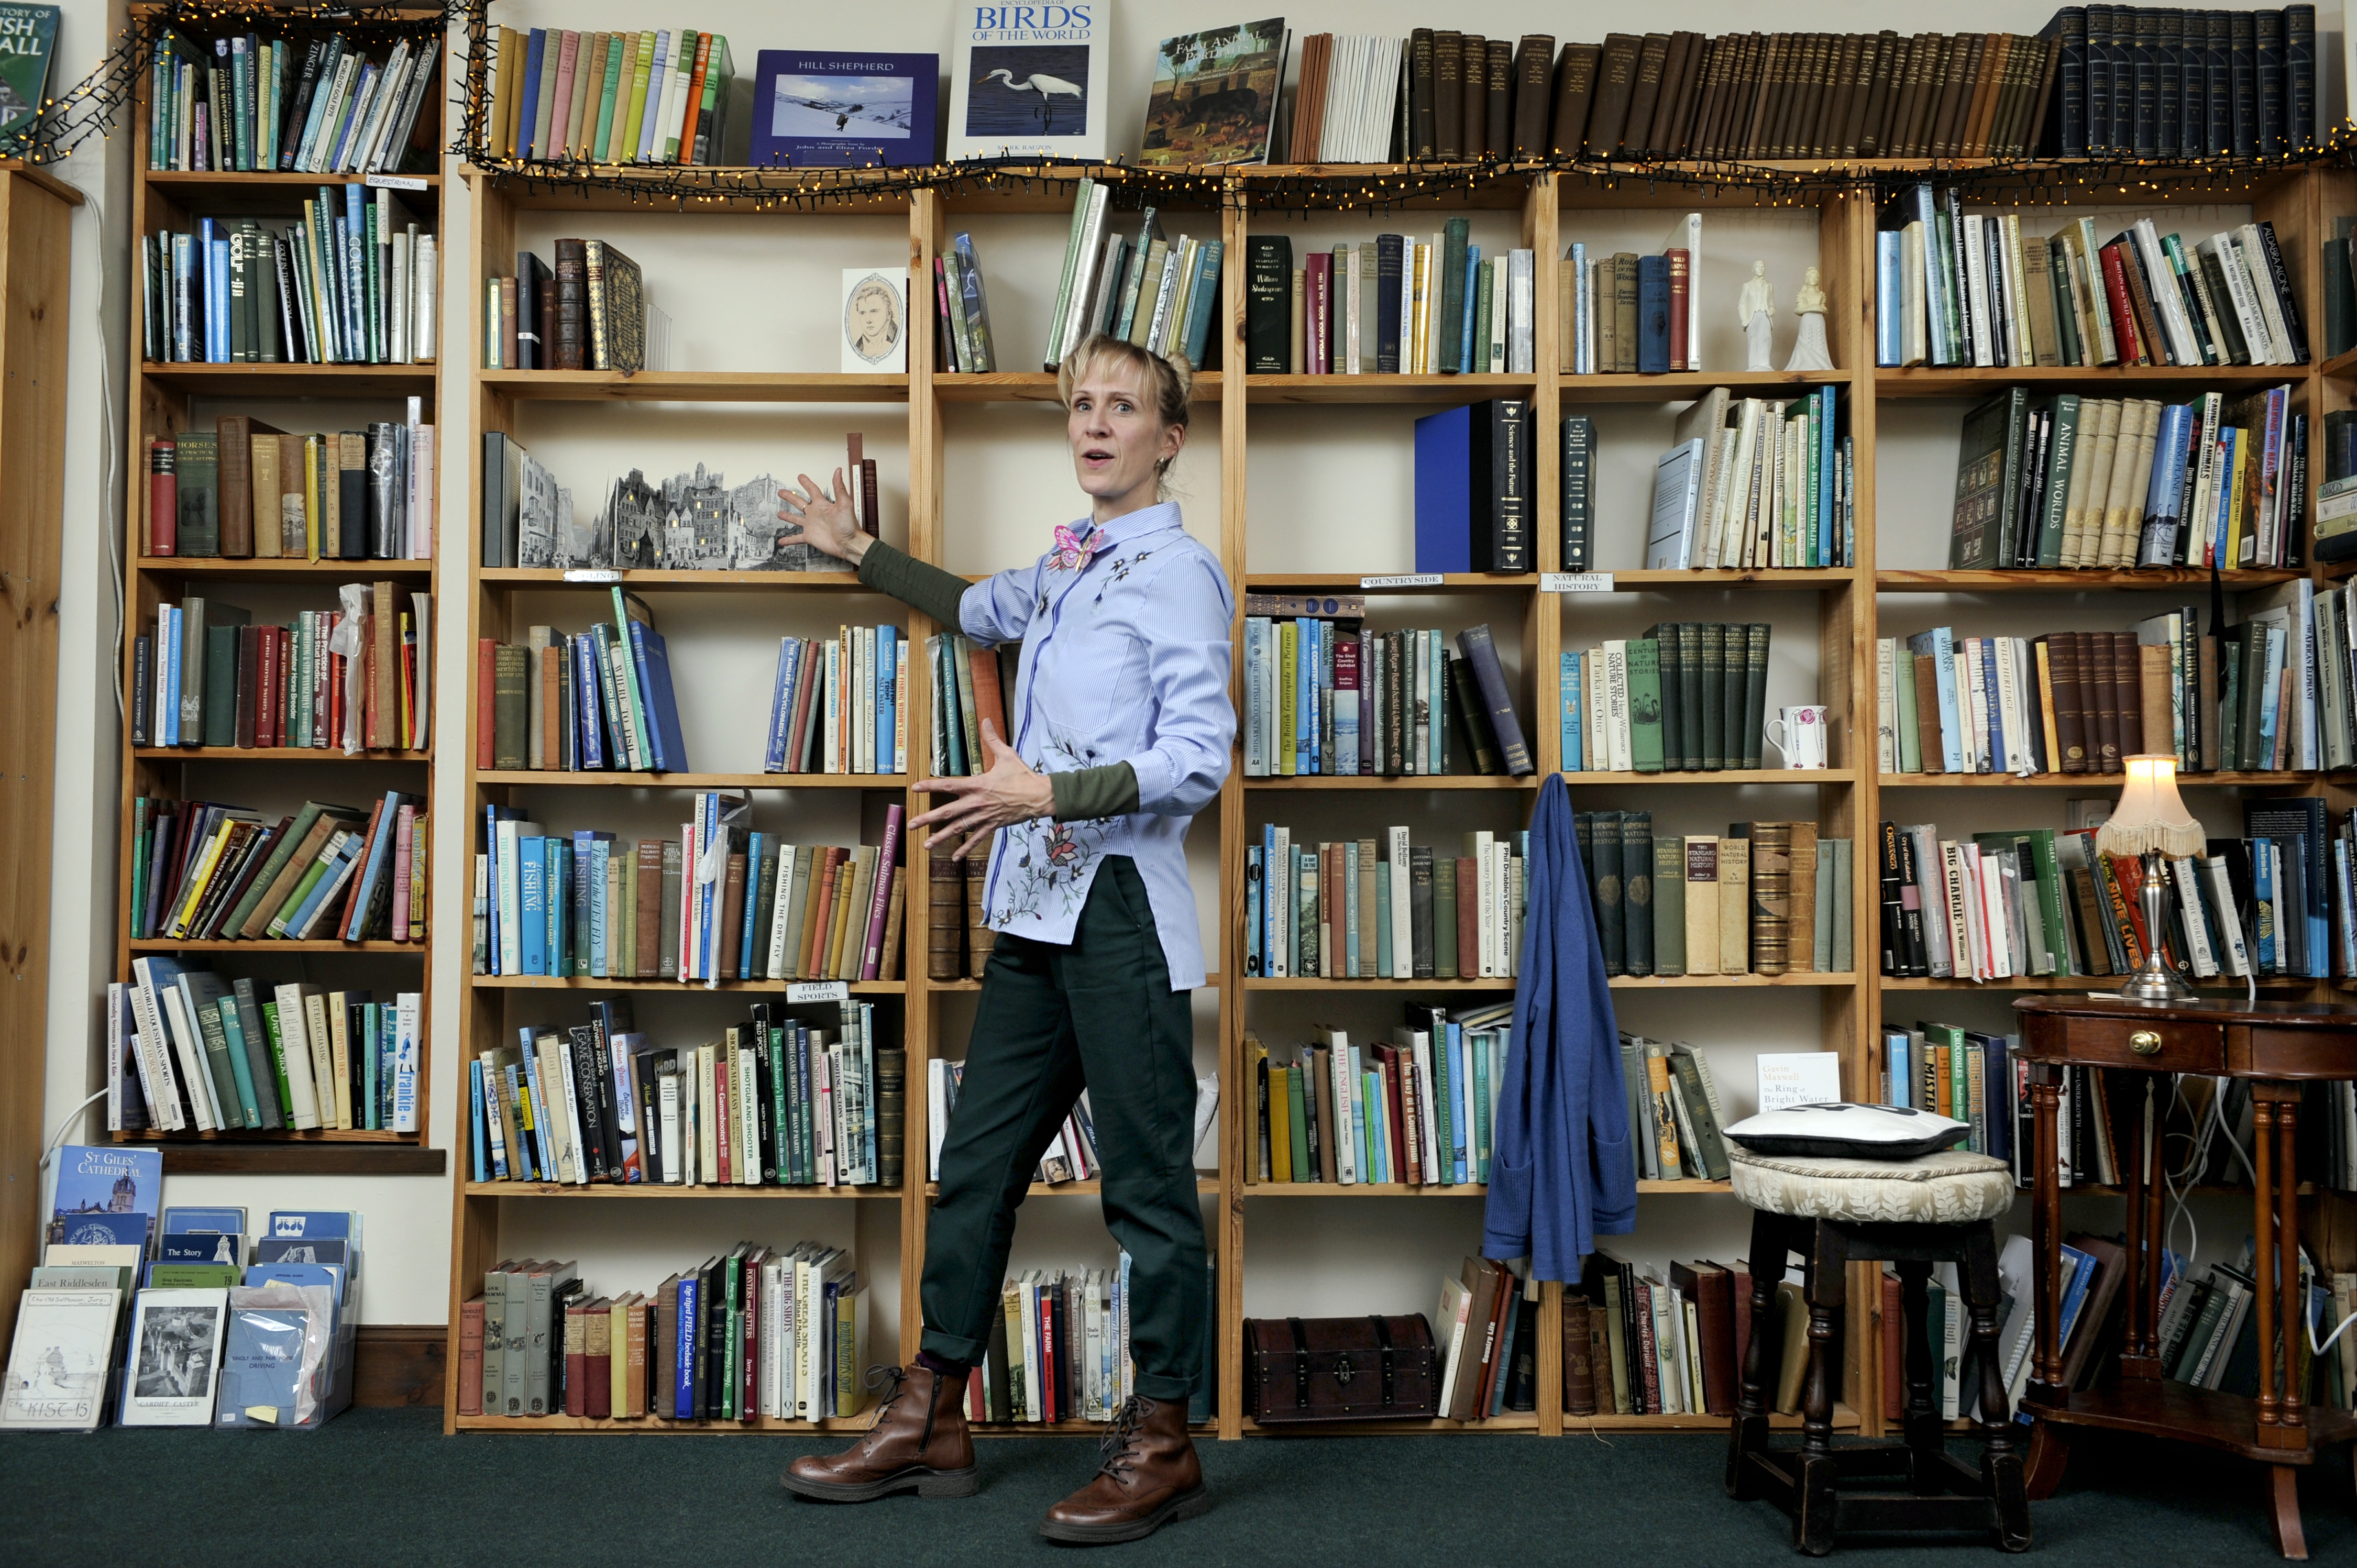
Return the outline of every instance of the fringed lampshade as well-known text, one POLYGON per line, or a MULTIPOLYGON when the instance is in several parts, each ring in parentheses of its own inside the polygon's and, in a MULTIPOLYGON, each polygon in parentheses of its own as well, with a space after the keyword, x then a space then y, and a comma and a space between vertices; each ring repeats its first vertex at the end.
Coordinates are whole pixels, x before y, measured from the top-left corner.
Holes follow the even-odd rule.
MULTIPOLYGON (((2176 783, 2176 758, 2170 754, 2139 754, 2124 758, 2126 779, 2115 813, 2097 832, 2096 850, 2111 856, 2142 858, 2145 873, 2141 895, 2146 932, 2157 934, 2163 930, 2164 862, 2201 854, 2205 847, 2206 832, 2183 805, 2176 783)), ((2142 965, 2119 991, 2122 996, 2152 1004, 2187 999, 2193 993, 2165 963, 2157 939, 2148 945, 2142 965)))

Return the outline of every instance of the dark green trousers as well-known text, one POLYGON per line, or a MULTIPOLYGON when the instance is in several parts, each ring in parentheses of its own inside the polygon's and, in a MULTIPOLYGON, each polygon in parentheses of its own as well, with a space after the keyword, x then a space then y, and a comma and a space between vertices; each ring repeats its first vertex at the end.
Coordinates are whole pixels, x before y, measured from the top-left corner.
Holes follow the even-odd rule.
POLYGON ((1173 992, 1141 875, 1126 855, 1101 863, 1069 947, 999 934, 988 962, 957 1103, 942 1152, 940 1194, 930 1214, 921 1293, 925 1351, 971 1365, 983 1359, 1001 1299, 1015 1219, 1040 1158, 1085 1085, 1102 1170, 1102 1207, 1110 1230, 1131 1257, 1131 1349, 1137 1392, 1157 1400, 1187 1400, 1204 1357, 1207 1258, 1193 1161, 1195 1083, 1189 992, 1173 992))

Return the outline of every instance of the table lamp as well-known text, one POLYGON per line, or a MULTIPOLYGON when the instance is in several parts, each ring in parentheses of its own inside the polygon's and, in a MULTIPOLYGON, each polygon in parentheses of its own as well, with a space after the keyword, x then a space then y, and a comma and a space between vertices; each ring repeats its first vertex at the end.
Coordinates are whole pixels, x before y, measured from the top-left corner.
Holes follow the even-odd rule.
POLYGON ((2200 854, 2205 847, 2205 831, 2182 804, 2177 786, 2175 756, 2169 754, 2138 754, 2123 758, 2126 779, 2113 815, 2098 831, 2095 843, 2098 853, 2117 856, 2141 856, 2144 869, 2141 906, 2147 941, 2143 964, 2115 993, 2126 999, 2150 1004, 2166 1004, 2190 999, 2195 994, 2168 966, 2161 953, 2164 921, 2166 860, 2200 854))

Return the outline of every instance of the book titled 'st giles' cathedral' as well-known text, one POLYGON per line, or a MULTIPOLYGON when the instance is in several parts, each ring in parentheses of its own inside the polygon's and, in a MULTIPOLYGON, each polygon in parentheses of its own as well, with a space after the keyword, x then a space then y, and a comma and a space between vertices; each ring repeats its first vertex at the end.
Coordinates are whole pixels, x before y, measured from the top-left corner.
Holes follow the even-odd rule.
POLYGON ((1072 0, 1069 3, 973 4, 970 0, 957 14, 946 156, 951 162, 1013 155, 1099 161, 1107 156, 1106 119, 1110 0, 1072 0))

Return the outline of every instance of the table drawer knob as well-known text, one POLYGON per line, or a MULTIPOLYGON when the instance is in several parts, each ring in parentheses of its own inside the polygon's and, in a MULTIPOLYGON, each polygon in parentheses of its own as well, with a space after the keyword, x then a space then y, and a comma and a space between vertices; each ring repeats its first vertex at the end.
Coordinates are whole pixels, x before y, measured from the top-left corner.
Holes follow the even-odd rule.
POLYGON ((2151 1056, 2158 1053, 2162 1046, 2162 1038, 2158 1032, 2147 1029, 2133 1031, 2129 1036, 2127 1043, 2131 1051, 2140 1056, 2151 1056))

